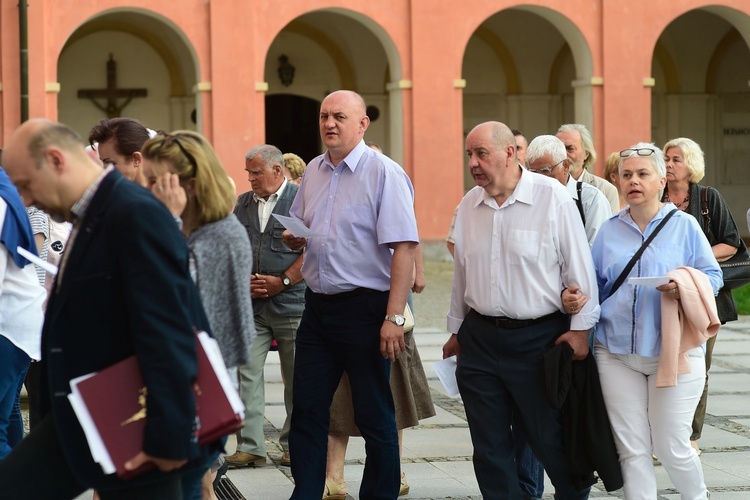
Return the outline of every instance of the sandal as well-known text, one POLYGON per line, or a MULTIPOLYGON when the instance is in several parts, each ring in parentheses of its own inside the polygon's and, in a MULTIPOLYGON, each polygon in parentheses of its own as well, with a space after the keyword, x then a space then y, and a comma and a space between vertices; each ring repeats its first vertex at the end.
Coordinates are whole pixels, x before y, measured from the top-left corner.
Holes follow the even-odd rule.
POLYGON ((339 484, 331 482, 330 480, 326 479, 324 492, 322 498, 324 500, 345 500, 347 495, 345 481, 339 484))
POLYGON ((405 475, 402 471, 401 476, 400 488, 398 496, 403 496, 408 494, 410 490, 410 486, 407 482, 405 475))

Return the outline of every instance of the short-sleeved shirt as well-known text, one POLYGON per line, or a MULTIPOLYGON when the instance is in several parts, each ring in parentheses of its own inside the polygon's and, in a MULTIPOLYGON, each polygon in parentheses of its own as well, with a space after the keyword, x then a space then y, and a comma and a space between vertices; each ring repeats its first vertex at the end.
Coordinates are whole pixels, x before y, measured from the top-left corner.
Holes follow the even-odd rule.
POLYGON ((309 229, 325 236, 310 238, 307 243, 302 271, 305 281, 313 292, 327 294, 341 293, 360 287, 383 291, 390 289, 391 244, 402 242, 419 242, 413 205, 414 193, 412 184, 404 170, 390 158, 373 150, 361 142, 335 167, 328 153, 315 158, 308 164, 302 184, 290 210, 291 215, 302 220, 309 229))

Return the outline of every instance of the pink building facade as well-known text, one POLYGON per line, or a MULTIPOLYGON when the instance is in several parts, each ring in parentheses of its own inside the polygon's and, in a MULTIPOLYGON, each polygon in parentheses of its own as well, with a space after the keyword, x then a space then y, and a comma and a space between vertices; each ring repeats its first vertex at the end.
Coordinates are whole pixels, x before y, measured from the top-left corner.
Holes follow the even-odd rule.
MULTIPOLYGON (((444 239, 455 206, 471 183, 465 172, 464 136, 476 123, 498 119, 529 136, 555 132, 560 123, 583 123, 594 133, 599 172, 607 155, 644 139, 661 145, 672 137, 691 136, 706 150, 707 184, 718 187, 727 199, 745 236, 744 214, 750 203, 750 4, 743 0, 706 1, 694 0, 548 0, 544 1, 434 0, 286 0, 282 1, 162 0, 36 0, 28 8, 28 117, 47 117, 69 123, 85 137, 90 127, 102 117, 106 100, 79 98, 78 90, 106 88, 105 66, 110 54, 117 63, 117 89, 147 88, 147 97, 117 100, 121 115, 138 118, 153 129, 197 129, 210 139, 241 193, 249 189, 243 170, 245 152, 256 144, 271 142, 308 160, 321 150, 317 129, 317 107, 326 93, 341 88, 356 90, 366 98, 373 121, 367 135, 404 166, 415 184, 417 217, 423 240, 444 239)), ((18 0, 0 0, 0 86, 0 134, 5 141, 22 118, 18 0)))

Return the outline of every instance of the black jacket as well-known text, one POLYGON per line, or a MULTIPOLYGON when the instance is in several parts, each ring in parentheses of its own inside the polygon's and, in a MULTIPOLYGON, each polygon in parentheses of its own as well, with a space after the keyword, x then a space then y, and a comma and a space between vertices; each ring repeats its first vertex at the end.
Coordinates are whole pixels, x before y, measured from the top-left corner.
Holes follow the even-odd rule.
MULTIPOLYGON (((105 477, 99 465, 92 460, 85 436, 68 400, 69 381, 78 376, 103 369, 133 354, 137 357, 144 381, 148 388, 148 413, 144 435, 144 451, 157 457, 189 460, 186 469, 204 463, 215 446, 198 446, 194 439, 195 402, 192 387, 197 371, 195 328, 210 331, 198 293, 189 275, 187 244, 165 206, 144 189, 113 171, 102 180, 78 226, 78 231, 50 296, 42 337, 42 412, 53 416, 65 457, 72 472, 82 484, 104 490, 123 487, 125 483, 113 475, 105 477)), ((128 481, 126 486, 134 486, 155 480, 170 473, 151 471, 128 481)))
POLYGON ((601 389, 597 368, 592 351, 584 361, 573 362, 572 357, 573 351, 567 343, 562 343, 549 349, 544 355, 544 364, 548 401, 554 408, 561 409, 563 422, 563 439, 568 471, 576 488, 582 489, 596 483, 595 470, 598 474, 608 492, 624 486, 618 457, 601 389))

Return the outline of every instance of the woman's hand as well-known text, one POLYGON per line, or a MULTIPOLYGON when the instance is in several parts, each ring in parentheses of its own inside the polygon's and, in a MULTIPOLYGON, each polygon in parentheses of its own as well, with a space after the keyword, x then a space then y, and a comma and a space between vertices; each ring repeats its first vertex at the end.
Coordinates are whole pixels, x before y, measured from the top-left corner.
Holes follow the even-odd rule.
POLYGON ((656 287, 656 289, 663 293, 667 296, 676 300, 680 300, 680 295, 678 286, 676 282, 670 281, 669 283, 656 287))
POLYGON ((562 301, 566 314, 578 314, 582 309, 588 300, 587 296, 580 292, 580 287, 574 285, 565 289, 562 293, 562 301))
POLYGON ((180 217, 186 207, 187 201, 187 196, 185 191, 179 182, 179 175, 167 172, 158 177, 152 186, 151 190, 155 197, 163 203, 174 217, 180 217))

